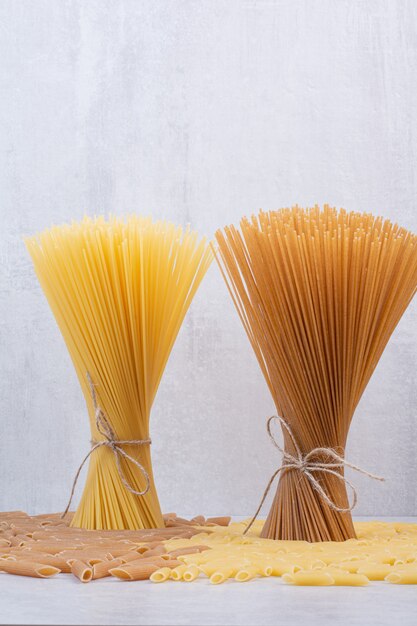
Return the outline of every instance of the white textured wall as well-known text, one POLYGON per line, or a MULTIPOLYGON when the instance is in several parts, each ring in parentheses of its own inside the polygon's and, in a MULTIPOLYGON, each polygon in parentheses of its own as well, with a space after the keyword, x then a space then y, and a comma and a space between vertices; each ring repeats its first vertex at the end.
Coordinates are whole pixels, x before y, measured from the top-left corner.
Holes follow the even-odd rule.
MULTIPOLYGON (((35 513, 63 508, 74 471, 88 447, 89 435, 83 402, 67 352, 31 267, 20 236, 89 213, 137 211, 191 225, 211 237, 215 229, 261 207, 267 209, 293 203, 327 202, 350 209, 373 210, 416 230, 417 169, 417 3, 412 1, 298 0, 127 1, 117 0, 0 0, 0 470, 0 509, 24 508, 35 513)), ((278 459, 265 434, 265 420, 274 407, 217 268, 213 266, 196 297, 169 362, 152 415, 154 463, 162 507, 184 512, 251 514, 278 459)), ((415 302, 400 324, 364 396, 352 426, 348 456, 353 461, 390 479, 384 487, 355 475, 360 492, 359 514, 417 515, 416 310, 415 302)))

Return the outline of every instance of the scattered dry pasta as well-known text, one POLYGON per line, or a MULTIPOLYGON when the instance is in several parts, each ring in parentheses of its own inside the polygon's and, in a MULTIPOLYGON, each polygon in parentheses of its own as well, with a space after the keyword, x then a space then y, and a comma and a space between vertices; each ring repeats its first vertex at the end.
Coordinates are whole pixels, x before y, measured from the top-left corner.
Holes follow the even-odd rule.
POLYGON ((248 534, 242 535, 247 522, 235 522, 228 526, 214 525, 200 515, 190 522, 171 514, 164 516, 165 523, 169 522, 169 528, 131 531, 90 531, 69 527, 69 519, 63 524, 59 514, 31 517, 22 512, 0 513, 0 539, 7 537, 11 544, 0 548, 0 571, 11 574, 45 578, 59 574, 72 574, 84 583, 112 576, 122 581, 149 581, 159 583, 173 581, 192 582, 198 579, 217 585, 230 581, 244 582, 271 577, 284 584, 322 586, 365 586, 369 584, 417 584, 417 523, 360 522, 355 524, 357 538, 341 542, 276 541, 260 537, 263 521, 257 520, 248 534), (18 536, 22 538, 20 543, 11 540, 18 536))

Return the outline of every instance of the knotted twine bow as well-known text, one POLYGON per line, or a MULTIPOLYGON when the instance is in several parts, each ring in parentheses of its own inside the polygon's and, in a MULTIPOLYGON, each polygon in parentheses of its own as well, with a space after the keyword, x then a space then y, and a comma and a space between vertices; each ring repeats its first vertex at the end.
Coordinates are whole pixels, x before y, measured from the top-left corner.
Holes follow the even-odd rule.
POLYGON ((293 469, 298 470, 303 473, 310 483, 312 487, 326 503, 330 508, 340 513, 349 512, 354 508, 357 502, 357 493, 355 487, 339 472, 334 470, 349 467, 367 476, 372 479, 385 482, 384 478, 373 474, 349 462, 337 453, 334 449, 327 447, 316 447, 304 455, 299 446, 288 423, 281 416, 271 416, 267 422, 267 432, 273 444, 281 453, 283 458, 281 466, 274 472, 269 481, 263 495, 257 510, 243 534, 247 533, 256 519, 275 479, 280 472, 293 469), (343 482, 350 488, 353 495, 352 504, 346 508, 338 507, 334 501, 330 499, 318 480, 314 476, 311 472, 321 472, 327 474, 331 474, 343 482), (285 428, 289 435, 296 451, 295 455, 291 454, 278 444, 271 430, 271 424, 275 419, 285 428), (317 461, 311 460, 318 455, 324 455, 331 458, 329 461, 317 461))
POLYGON ((97 429, 101 435, 105 436, 105 440, 99 442, 92 440, 92 447, 81 463, 76 473, 73 483, 69 500, 66 508, 60 518, 64 518, 70 507, 80 473, 84 465, 92 453, 97 449, 103 446, 109 447, 113 451, 118 472, 121 480, 125 488, 133 494, 139 496, 145 495, 150 490, 150 481, 149 474, 140 462, 124 451, 121 446, 128 445, 142 445, 151 444, 151 439, 123 440, 118 440, 114 431, 109 421, 98 403, 94 384, 88 371, 87 378, 89 384, 95 412, 95 421, 97 429), (138 491, 134 489, 128 481, 122 468, 120 457, 124 457, 139 469, 145 478, 146 486, 143 491, 138 491))

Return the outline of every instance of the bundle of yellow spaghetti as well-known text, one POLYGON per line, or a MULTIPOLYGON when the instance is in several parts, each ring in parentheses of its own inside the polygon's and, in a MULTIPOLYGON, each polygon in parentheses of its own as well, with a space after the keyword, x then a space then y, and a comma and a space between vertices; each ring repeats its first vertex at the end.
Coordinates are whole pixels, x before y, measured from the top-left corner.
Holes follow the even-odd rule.
MULTIPOLYGON (((53 228, 25 240, 37 274, 70 353, 88 406, 93 441, 103 443, 110 428, 115 441, 147 441, 149 437, 149 420, 151 408, 166 364, 178 332, 191 301, 212 259, 212 254, 203 238, 200 242, 196 233, 168 223, 135 216, 124 219, 85 218, 80 222, 53 228)), ((153 479, 149 444, 123 444, 123 451, 143 466, 143 471, 120 453, 116 459, 111 445, 101 445, 91 454, 86 485, 72 525, 91 529, 138 529, 164 526, 153 479)))
MULTIPOLYGON (((305 210, 297 207, 261 213, 250 220, 243 218, 239 230, 232 226, 216 233, 220 266, 240 317, 254 350, 280 416, 291 430, 283 429, 285 449, 293 458, 296 454, 295 440, 303 457, 316 448, 328 448, 343 457, 351 419, 361 396, 393 331, 415 292, 417 283, 417 237, 389 221, 372 215, 318 207, 305 210)), ((306 473, 295 467, 282 471, 273 504, 262 532, 262 537, 313 541, 342 540, 355 536, 344 481, 333 474, 343 475, 343 466, 332 471, 310 472, 328 498, 326 502, 306 473)), ((329 458, 318 455, 314 462, 329 463, 329 458)))

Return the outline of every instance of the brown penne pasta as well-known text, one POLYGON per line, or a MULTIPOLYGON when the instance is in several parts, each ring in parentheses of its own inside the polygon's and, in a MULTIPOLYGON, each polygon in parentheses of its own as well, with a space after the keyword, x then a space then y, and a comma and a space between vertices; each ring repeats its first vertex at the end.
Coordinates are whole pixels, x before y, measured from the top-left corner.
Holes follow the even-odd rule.
POLYGON ((92 568, 88 566, 85 562, 78 560, 73 560, 71 563, 71 573, 82 582, 86 583, 91 581, 93 576, 93 572, 92 568))
POLYGON ((51 577, 60 572, 60 569, 48 564, 44 564, 27 560, 0 560, 0 570, 15 575, 32 577, 45 578, 51 577))

